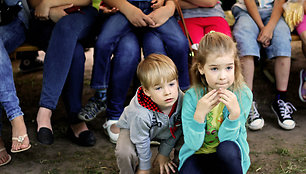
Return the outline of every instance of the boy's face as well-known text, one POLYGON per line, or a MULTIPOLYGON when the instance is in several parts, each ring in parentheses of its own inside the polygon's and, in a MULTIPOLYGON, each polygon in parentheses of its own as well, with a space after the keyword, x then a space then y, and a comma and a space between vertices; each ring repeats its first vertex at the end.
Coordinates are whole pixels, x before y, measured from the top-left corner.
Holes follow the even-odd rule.
POLYGON ((210 56, 208 56, 205 64, 204 67, 199 66, 198 68, 199 72, 203 75, 205 74, 205 77, 209 87, 209 90, 222 88, 225 89, 229 88, 234 82, 234 56, 229 54, 230 55, 225 55, 220 57, 210 56))
POLYGON ((158 106, 162 111, 168 109, 168 108, 173 106, 173 104, 177 101, 178 95, 178 83, 176 79, 169 82, 164 82, 160 84, 153 86, 148 89, 144 89, 145 94, 151 98, 158 106))

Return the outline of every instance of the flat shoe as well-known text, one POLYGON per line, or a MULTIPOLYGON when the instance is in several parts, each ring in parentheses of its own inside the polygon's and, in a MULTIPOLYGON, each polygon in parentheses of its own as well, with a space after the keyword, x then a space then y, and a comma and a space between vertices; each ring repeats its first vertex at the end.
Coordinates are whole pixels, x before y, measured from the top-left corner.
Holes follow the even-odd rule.
POLYGON ((41 127, 37 133, 37 140, 42 144, 49 145, 53 144, 54 140, 53 132, 48 128, 46 127, 41 127))
MULTIPOLYGON (((26 134, 25 135, 16 137, 12 137, 13 142, 14 141, 17 141, 22 144, 25 138, 25 137, 29 136, 26 134)), ((24 148, 16 150, 11 149, 11 152, 14 153, 22 152, 27 150, 31 148, 31 144, 30 144, 25 148, 24 148)))
POLYGON ((110 120, 106 121, 103 125, 104 131, 107 136, 108 136, 111 143, 116 144, 117 141, 119 136, 119 133, 116 134, 114 133, 110 130, 111 126, 112 125, 117 123, 119 121, 117 120, 110 120))
MULTIPOLYGON (((8 153, 7 156, 8 154, 8 160, 3 163, 0 164, 0 166, 3 166, 7 164, 11 161, 11 157, 8 153)), ((2 148, 1 150, 0 148, 0 152, 4 151, 5 149, 6 148, 2 148)))
POLYGON ((67 133, 68 137, 72 140, 71 141, 78 145, 83 146, 89 147, 90 146, 94 146, 96 142, 96 139, 93 133, 89 130, 84 131, 79 134, 79 137, 76 137, 74 133, 70 127, 69 126, 67 133))

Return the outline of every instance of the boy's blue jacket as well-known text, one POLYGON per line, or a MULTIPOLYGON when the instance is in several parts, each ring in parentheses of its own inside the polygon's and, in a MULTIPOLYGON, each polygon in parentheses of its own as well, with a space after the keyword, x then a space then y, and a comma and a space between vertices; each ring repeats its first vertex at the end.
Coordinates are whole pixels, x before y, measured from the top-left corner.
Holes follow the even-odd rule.
MULTIPOLYGON (((241 156, 243 173, 246 173, 250 165, 249 151, 249 147, 247 141, 247 133, 245 125, 247 118, 251 108, 253 97, 251 90, 244 84, 240 91, 234 92, 237 97, 239 104, 241 112, 239 118, 235 120, 228 120, 229 111, 225 106, 223 110, 224 120, 221 125, 219 130, 218 135, 220 142, 227 141, 227 140, 231 141, 236 142, 239 147, 241 152, 241 156)), ((204 123, 200 123, 194 120, 194 114, 198 101, 202 97, 198 97, 195 89, 191 87, 186 93, 184 97, 182 111, 182 120, 184 139, 184 144, 181 149, 179 155, 180 162, 179 169, 181 168, 186 159, 195 153, 202 145, 205 137, 205 133, 206 121, 204 123)), ((199 88, 200 96, 203 96, 204 91, 199 88)))
POLYGON ((162 112, 155 111, 151 104, 150 109, 141 105, 138 101, 146 103, 146 99, 143 99, 141 89, 139 88, 127 107, 126 106, 117 124, 118 127, 130 130, 130 138, 133 144, 135 145, 139 160, 139 169, 143 170, 147 170, 151 168, 151 160, 152 154, 150 148, 150 140, 155 139, 161 140, 161 143, 159 147, 159 153, 165 156, 169 156, 169 155, 182 133, 181 120, 181 111, 184 93, 179 90, 178 98, 176 108, 170 118, 162 112))

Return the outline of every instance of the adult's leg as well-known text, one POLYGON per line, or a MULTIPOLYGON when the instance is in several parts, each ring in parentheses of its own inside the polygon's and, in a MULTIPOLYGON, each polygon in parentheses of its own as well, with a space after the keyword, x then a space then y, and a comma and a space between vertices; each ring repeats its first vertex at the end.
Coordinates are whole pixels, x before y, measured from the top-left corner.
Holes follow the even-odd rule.
POLYGON ((51 123, 50 119, 51 115, 51 110, 55 109, 60 95, 64 86, 70 68, 74 53, 74 50, 78 41, 84 39, 92 31, 95 18, 97 14, 96 9, 89 6, 81 10, 85 13, 75 13, 65 16, 57 22, 53 29, 51 37, 46 54, 45 59, 43 78, 43 85, 40 100, 40 106, 41 106, 37 115, 38 130, 42 127, 46 127, 51 129, 51 123))
POLYGON ((74 50, 74 55, 72 60, 71 65, 62 94, 64 102, 68 116, 68 120, 70 127, 68 128, 68 132, 70 137, 76 143, 80 145, 87 146, 93 146, 96 141, 94 136, 92 132, 88 130, 85 122, 78 119, 78 113, 81 109, 82 103, 82 94, 83 88, 84 70, 85 58, 83 46, 78 42, 74 50))
POLYGON ((163 42, 164 43, 167 54, 173 61, 177 67, 179 75, 179 84, 181 89, 184 90, 188 89, 190 85, 189 77, 188 64, 188 43, 187 39, 183 33, 178 23, 174 17, 170 17, 168 21, 161 26, 157 28, 151 29, 150 32, 155 32, 160 38, 163 42))
POLYGON ((95 45, 94 54, 94 63, 92 73, 91 87, 94 89, 99 89, 108 88, 108 84, 110 76, 111 57, 117 47, 119 42, 122 37, 131 31, 131 25, 127 19, 122 13, 118 12, 107 19, 103 23, 95 45))
POLYGON ((0 27, 0 77, 1 81, 0 86, 0 102, 6 112, 7 116, 11 123, 12 127, 12 147, 11 151, 19 151, 24 150, 30 147, 30 143, 29 139, 27 135, 27 130, 24 122, 23 115, 24 115, 19 105, 19 100, 16 93, 13 76, 13 72, 11 62, 8 53, 11 52, 24 42, 25 38, 25 28, 22 22, 17 18, 9 24, 0 27), (24 137, 24 141, 19 142, 15 139, 19 137, 24 137))
POLYGON ((135 74, 140 57, 140 49, 137 37, 133 32, 130 32, 121 39, 119 43, 117 48, 116 48, 114 56, 111 62, 110 78, 109 82, 108 93, 107 92, 108 97, 106 114, 107 114, 109 120, 118 120, 120 116, 123 111, 126 97, 128 91, 132 80, 135 74))

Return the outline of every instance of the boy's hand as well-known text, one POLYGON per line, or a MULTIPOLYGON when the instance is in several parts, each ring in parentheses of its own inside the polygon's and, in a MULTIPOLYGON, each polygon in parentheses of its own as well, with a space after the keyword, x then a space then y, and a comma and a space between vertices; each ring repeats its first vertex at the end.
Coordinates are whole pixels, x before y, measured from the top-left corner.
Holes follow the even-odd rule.
POLYGON ((135 173, 138 174, 150 174, 150 170, 139 170, 135 173))
POLYGON ((230 113, 229 118, 231 120, 236 120, 240 115, 240 108, 236 95, 232 92, 226 89, 218 89, 218 95, 220 96, 219 101, 225 104, 230 113))
POLYGON ((169 157, 159 154, 158 154, 154 162, 154 164, 157 163, 159 164, 160 172, 160 174, 164 174, 164 170, 165 170, 167 174, 170 174, 170 169, 174 174, 175 172, 175 168, 177 168, 177 166, 172 160, 171 161, 169 157))
POLYGON ((152 10, 154 10, 160 7, 164 4, 164 0, 152 0, 151 3, 154 4, 150 7, 154 9, 152 10))
POLYGON ((69 4, 69 5, 60 6, 56 7, 52 7, 50 10, 50 14, 49 16, 52 21, 56 23, 57 22, 63 17, 67 15, 68 15, 64 10, 73 6, 73 4, 69 4))
POLYGON ((206 115, 219 103, 219 98, 218 91, 215 89, 213 89, 202 97, 198 102, 196 108, 195 115, 194 113, 194 118, 197 122, 202 123, 204 123, 206 115))

